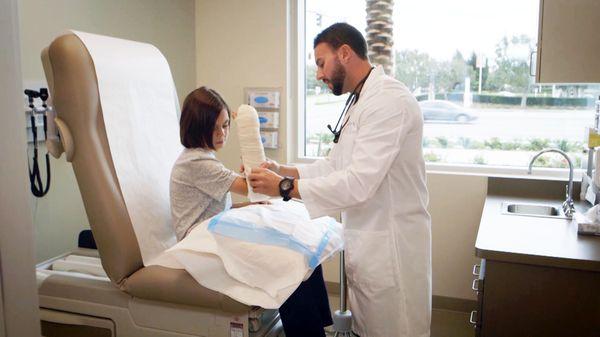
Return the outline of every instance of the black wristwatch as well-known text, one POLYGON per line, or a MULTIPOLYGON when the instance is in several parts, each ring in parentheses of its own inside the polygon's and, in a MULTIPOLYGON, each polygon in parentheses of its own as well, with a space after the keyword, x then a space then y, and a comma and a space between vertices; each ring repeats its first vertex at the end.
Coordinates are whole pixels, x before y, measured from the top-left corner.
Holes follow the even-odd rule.
POLYGON ((293 177, 286 176, 280 181, 279 186, 279 190, 280 194, 283 198, 283 201, 289 201, 291 198, 290 194, 294 187, 294 182, 295 178, 293 177))

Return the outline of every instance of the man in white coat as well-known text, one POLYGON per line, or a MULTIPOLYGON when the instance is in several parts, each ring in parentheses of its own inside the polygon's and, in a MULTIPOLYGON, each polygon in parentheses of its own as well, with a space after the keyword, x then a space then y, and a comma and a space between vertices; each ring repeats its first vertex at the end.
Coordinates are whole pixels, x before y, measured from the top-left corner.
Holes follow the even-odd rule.
POLYGON ((430 335, 431 307, 431 240, 430 217, 426 209, 428 201, 422 146, 423 118, 416 100, 402 83, 384 74, 382 67, 372 67, 367 57, 367 43, 359 31, 346 23, 337 23, 324 30, 314 39, 314 52, 317 68, 317 79, 326 83, 335 95, 351 93, 340 123, 332 130, 336 142, 328 157, 302 167, 285 166, 269 160, 260 169, 253 169, 248 178, 255 192, 275 196, 280 195, 285 199, 301 197, 312 218, 341 212, 344 226, 348 299, 354 317, 353 330, 362 337, 421 337, 430 335))

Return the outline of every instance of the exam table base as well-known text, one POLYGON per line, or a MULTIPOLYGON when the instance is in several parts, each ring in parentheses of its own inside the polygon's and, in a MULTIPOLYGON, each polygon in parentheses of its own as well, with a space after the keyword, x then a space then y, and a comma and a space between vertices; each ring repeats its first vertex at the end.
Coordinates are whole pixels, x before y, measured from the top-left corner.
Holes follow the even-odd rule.
MULTIPOLYGON (((205 337, 278 337, 283 330, 277 310, 265 310, 258 317, 252 313, 242 314, 233 314, 212 309, 140 299, 123 292, 113 285, 108 278, 77 273, 51 270, 52 263, 68 254, 67 253, 37 265, 37 278, 43 336, 48 337, 58 336, 123 337, 129 336, 142 337, 153 337, 157 336, 174 337, 200 336, 205 337), (249 319, 260 319, 260 330, 250 333, 249 319)), ((94 255, 95 251, 80 249, 72 254, 87 256, 94 255)))

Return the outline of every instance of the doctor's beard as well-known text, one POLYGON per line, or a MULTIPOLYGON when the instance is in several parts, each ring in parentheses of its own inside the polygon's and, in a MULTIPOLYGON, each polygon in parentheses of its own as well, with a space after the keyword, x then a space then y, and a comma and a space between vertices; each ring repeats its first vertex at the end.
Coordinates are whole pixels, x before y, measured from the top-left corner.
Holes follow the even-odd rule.
POLYGON ((337 58, 335 61, 335 65, 333 73, 331 77, 330 81, 332 85, 332 93, 337 96, 341 95, 343 92, 343 86, 346 75, 345 69, 344 68, 341 64, 337 58))

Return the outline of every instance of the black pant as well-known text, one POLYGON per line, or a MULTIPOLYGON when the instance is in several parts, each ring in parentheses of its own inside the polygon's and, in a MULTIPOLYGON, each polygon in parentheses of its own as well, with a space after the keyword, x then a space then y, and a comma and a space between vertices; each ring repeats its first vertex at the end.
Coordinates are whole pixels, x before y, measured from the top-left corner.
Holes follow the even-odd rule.
POLYGON ((286 337, 324 337, 325 333, 323 328, 332 324, 331 314, 321 266, 319 265, 308 279, 301 284, 279 309, 280 314, 286 337))

